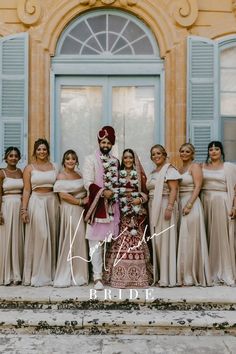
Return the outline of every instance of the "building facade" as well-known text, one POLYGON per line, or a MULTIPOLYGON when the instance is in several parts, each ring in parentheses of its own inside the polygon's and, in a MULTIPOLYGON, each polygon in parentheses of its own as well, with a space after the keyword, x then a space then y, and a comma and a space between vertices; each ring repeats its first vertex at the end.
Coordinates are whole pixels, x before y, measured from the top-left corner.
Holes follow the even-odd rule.
POLYGON ((21 149, 23 166, 30 159, 34 141, 39 137, 45 137, 50 140, 52 160, 59 162, 64 151, 69 147, 79 152, 80 160, 97 146, 96 133, 100 125, 113 125, 117 132, 117 142, 114 153, 119 156, 125 147, 134 148, 139 154, 146 168, 150 168, 149 151, 154 142, 165 145, 173 162, 178 162, 178 149, 183 142, 190 141, 197 147, 197 160, 205 160, 207 143, 213 139, 221 140, 224 144, 227 160, 236 161, 236 0, 230 0, 17 0, 0 0, 0 150, 1 156, 7 146, 16 145, 21 149))

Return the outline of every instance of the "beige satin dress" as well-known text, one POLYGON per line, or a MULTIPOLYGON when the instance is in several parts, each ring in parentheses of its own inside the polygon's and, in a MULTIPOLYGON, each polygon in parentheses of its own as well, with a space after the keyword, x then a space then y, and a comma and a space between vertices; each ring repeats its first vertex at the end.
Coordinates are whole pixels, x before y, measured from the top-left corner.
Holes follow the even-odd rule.
POLYGON ((179 198, 180 221, 179 228, 178 253, 177 260, 177 285, 198 285, 202 286, 211 285, 211 278, 208 253, 208 248, 207 244, 203 210, 201 202, 199 198, 196 199, 189 214, 184 216, 182 214, 183 207, 187 204, 191 197, 194 188, 194 184, 192 176, 188 171, 181 175, 182 179, 180 183, 179 198))
POLYGON ((206 230, 209 249, 209 259, 213 283, 224 283, 228 285, 233 285, 235 281, 234 275, 235 269, 234 239, 229 232, 230 223, 235 221, 229 219, 227 207, 227 188, 226 177, 224 169, 216 170, 211 170, 203 168, 203 184, 201 196, 204 210, 206 230))
POLYGON ((57 173, 56 169, 48 171, 39 171, 35 169, 31 173, 31 182, 33 191, 29 199, 28 210, 30 221, 25 228, 24 268, 23 279, 24 285, 41 286, 52 285, 55 273, 58 243, 59 223, 59 202, 57 194, 53 192, 41 193, 34 191, 35 187, 52 187, 56 180, 57 173))
POLYGON ((23 261, 23 248, 24 243, 23 224, 21 220, 21 201, 23 186, 23 178, 18 178, 16 179, 7 177, 4 170, 5 177, 3 181, 3 193, 7 193, 2 198, 2 211, 4 220, 4 224, 0 226, 0 284, 8 285, 12 282, 16 284, 22 281, 23 261))
MULTIPOLYGON (((176 285, 177 242, 177 232, 178 210, 177 202, 175 201, 170 221, 164 219, 165 210, 168 205, 169 188, 167 182, 169 180, 180 180, 181 176, 175 168, 169 167, 164 178, 164 183, 162 192, 162 196, 159 215, 155 215, 157 219, 155 228, 150 221, 150 227, 153 249, 153 271, 154 285, 157 281, 160 286, 165 287, 169 286, 171 287, 176 285)), ((153 206, 153 199, 156 179, 159 172, 153 172, 149 177, 147 183, 147 188, 149 191, 149 212, 150 216, 153 206)))
MULTIPOLYGON (((88 284, 89 279, 88 266, 88 257, 87 242, 85 238, 85 224, 83 218, 83 208, 78 205, 74 205, 62 200, 60 207, 60 220, 61 218, 59 241, 58 259, 54 283, 54 287, 68 287, 72 285, 81 285, 88 284)), ((59 192, 70 193, 76 198, 84 198, 86 195, 86 191, 83 183, 83 179, 69 180, 57 180, 54 186, 54 192, 59 192)))

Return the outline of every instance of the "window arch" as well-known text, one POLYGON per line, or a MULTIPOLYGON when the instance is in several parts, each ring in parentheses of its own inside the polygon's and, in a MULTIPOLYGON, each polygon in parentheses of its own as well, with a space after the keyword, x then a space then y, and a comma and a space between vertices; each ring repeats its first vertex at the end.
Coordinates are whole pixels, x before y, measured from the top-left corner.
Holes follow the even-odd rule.
POLYGON ((62 34, 56 50, 56 55, 96 56, 103 57, 126 56, 144 56, 159 57, 159 49, 156 44, 154 36, 144 23, 133 16, 124 12, 111 10, 105 11, 97 11, 99 10, 90 12, 86 15, 80 17, 68 25, 62 34))

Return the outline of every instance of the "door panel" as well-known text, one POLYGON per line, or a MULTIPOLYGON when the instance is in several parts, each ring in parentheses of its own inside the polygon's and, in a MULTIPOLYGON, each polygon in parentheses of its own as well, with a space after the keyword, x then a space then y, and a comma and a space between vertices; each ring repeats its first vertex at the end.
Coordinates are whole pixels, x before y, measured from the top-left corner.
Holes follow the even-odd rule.
POLYGON ((88 147, 91 141, 93 141, 101 124, 102 112, 102 86, 80 86, 74 87, 66 86, 62 86, 60 93, 61 104, 60 111, 60 125, 61 129, 60 140, 60 145, 62 153, 68 149, 73 149, 79 153, 79 157, 87 155, 88 147))
POLYGON ((137 77, 76 77, 61 77, 57 79, 56 90, 56 97, 57 117, 55 133, 56 147, 56 160, 61 160, 61 157, 65 150, 71 148, 78 152, 80 161, 82 166, 85 155, 93 152, 97 147, 97 132, 102 125, 111 125, 115 128, 117 140, 113 150, 114 155, 120 158, 124 148, 133 148, 139 155, 146 171, 149 171, 152 167, 149 156, 149 152, 150 148, 154 143, 161 142, 161 135, 159 118, 160 112, 159 77, 151 77, 149 78, 137 77))

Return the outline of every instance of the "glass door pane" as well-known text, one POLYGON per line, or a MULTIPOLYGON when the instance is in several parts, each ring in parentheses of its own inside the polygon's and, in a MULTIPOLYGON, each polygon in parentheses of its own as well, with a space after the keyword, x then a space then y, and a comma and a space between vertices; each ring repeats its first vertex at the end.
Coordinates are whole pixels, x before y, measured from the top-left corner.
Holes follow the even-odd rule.
POLYGON ((61 86, 60 95, 60 128, 61 132, 60 137, 60 149, 62 154, 68 149, 74 149, 78 154, 82 166, 84 157, 97 148, 97 140, 96 138, 97 132, 101 125, 102 113, 102 92, 103 88, 100 86, 61 86))
POLYGON ((235 141, 236 133, 236 117, 222 117, 222 139, 224 146, 225 157, 226 161, 236 162, 236 139, 235 141))
POLYGON ((125 148, 131 148, 136 151, 144 167, 147 172, 153 168, 149 156, 149 151, 151 147, 155 142, 156 134, 156 127, 157 125, 155 121, 156 112, 155 95, 155 85, 146 86, 137 85, 133 86, 120 86, 112 87, 112 121, 118 137, 117 154, 121 158, 122 152, 125 148))

